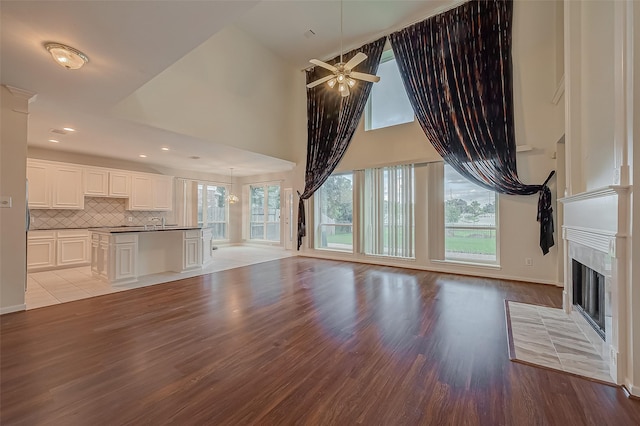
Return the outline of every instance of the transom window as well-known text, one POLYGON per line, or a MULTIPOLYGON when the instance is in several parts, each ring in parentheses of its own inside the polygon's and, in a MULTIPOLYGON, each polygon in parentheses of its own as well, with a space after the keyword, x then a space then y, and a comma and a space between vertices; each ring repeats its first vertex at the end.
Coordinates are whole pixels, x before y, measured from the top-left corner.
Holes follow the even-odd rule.
POLYGON ((266 185, 250 185, 250 227, 249 238, 252 240, 260 240, 278 242, 280 241, 280 185, 276 184, 270 184, 266 185))
POLYGON ((496 225, 497 197, 496 193, 478 186, 470 182, 449 165, 445 165, 444 170, 445 210, 445 259, 475 262, 497 263, 497 238, 496 225))
POLYGON ((381 59, 377 74, 382 79, 377 83, 373 84, 365 110, 365 130, 373 130, 405 123, 413 122, 415 118, 413 109, 410 103, 400 76, 400 72, 391 49, 384 52, 381 59))

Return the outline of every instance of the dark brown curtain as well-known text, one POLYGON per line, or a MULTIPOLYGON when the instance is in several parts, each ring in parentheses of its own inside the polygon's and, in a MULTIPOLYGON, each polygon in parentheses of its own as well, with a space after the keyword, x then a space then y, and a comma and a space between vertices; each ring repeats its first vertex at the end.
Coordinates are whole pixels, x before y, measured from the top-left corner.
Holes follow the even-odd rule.
MULTIPOLYGON (((306 234, 306 226, 304 200, 310 198, 317 189, 321 187, 337 166, 344 155, 360 120, 373 83, 358 80, 356 85, 350 89, 350 96, 343 98, 338 92, 337 87, 329 88, 326 83, 307 90, 307 107, 308 129, 307 156, 304 193, 300 194, 298 217, 298 238, 297 245, 298 251, 302 243, 302 239, 306 234)), ((356 67, 356 71, 372 74, 377 72, 386 37, 384 37, 343 55, 343 61, 346 62, 358 52, 363 52, 369 57, 356 67)), ((318 66, 306 71, 306 78, 307 84, 332 73, 318 66)), ((327 63, 333 64, 338 63, 341 58, 337 57, 327 63)))
MULTIPOLYGON (((392 34, 390 39, 404 85, 417 118, 428 139, 446 162, 467 179, 485 188, 506 194, 529 195, 540 192, 539 217, 545 218, 547 230, 553 229, 550 197, 544 197, 546 185, 553 172, 542 185, 528 185, 521 182, 517 175, 513 104, 511 48, 513 4, 511 0, 489 0, 485 1, 472 1, 392 34)), ((546 253, 554 241, 547 236, 542 250, 546 253)))

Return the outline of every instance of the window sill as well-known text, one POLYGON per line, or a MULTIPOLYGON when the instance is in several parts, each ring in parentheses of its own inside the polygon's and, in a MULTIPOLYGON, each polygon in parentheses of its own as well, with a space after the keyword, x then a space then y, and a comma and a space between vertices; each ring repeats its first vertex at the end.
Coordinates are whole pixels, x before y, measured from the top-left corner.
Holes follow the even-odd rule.
POLYGON ((488 269, 501 270, 501 265, 498 264, 484 263, 466 261, 454 260, 443 260, 431 259, 431 263, 436 264, 451 265, 471 267, 485 268, 488 269))
POLYGON ((353 254, 353 250, 351 249, 352 250, 344 249, 346 250, 328 248, 316 247, 318 248, 313 248, 313 250, 324 252, 335 253, 333 252, 338 253, 353 254))
POLYGON ((401 257, 395 256, 376 255, 370 254, 364 254, 365 259, 366 258, 382 260, 388 260, 404 262, 410 263, 414 263, 416 262, 416 258, 401 257))

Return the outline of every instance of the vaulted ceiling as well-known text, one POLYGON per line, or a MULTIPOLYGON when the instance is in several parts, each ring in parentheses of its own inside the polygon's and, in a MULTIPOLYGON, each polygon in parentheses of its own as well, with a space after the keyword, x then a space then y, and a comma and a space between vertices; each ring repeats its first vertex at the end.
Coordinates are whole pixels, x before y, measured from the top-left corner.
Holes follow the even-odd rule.
MULTIPOLYGON (((0 83, 36 92, 38 97, 30 106, 28 145, 33 146, 150 163, 173 168, 224 173, 233 166, 239 176, 291 169, 292 164, 283 147, 274 146, 287 138, 287 133, 267 132, 263 145, 254 140, 261 136, 259 129, 247 130, 247 124, 270 96, 274 98, 288 87, 277 75, 291 73, 304 67, 310 58, 328 58, 340 52, 340 3, 335 1, 56 1, 6 1, 1 2, 1 50, 0 83), (42 45, 46 41, 61 42, 82 50, 91 58, 82 70, 68 71, 54 63, 42 45), (213 80, 243 72, 242 66, 260 68, 266 60, 268 73, 262 83, 247 81, 247 87, 229 89, 213 80), (50 130, 68 126, 78 129, 73 133, 55 136, 59 143, 47 142, 54 137, 50 130), (228 61, 230 47, 248 50, 228 61), (256 95, 247 92, 249 88, 260 92, 256 95), (170 147, 170 151, 160 151, 161 146, 170 147), (261 57, 253 63, 250 55, 261 57), (310 29, 316 34, 306 38, 310 29), (217 88, 214 96, 209 87, 217 88), (185 79, 193 83, 185 87, 185 79), (224 117, 224 111, 234 112, 224 117)), ((347 1, 343 4, 344 48, 350 49, 461 1, 347 1)), ((281 104, 273 113, 278 120, 286 115, 281 104)), ((256 122, 264 127, 274 118, 267 117, 256 122)), ((254 74, 244 73, 246 79, 253 79, 254 74)))

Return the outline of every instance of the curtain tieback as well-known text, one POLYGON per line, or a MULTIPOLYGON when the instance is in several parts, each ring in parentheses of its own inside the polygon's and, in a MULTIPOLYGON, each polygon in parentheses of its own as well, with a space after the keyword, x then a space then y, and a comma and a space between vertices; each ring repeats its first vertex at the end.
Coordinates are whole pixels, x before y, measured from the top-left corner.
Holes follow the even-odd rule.
POLYGON ((550 172, 550 173, 544 182, 541 186, 541 188, 544 188, 550 180, 555 174, 555 170, 554 170, 550 172))

